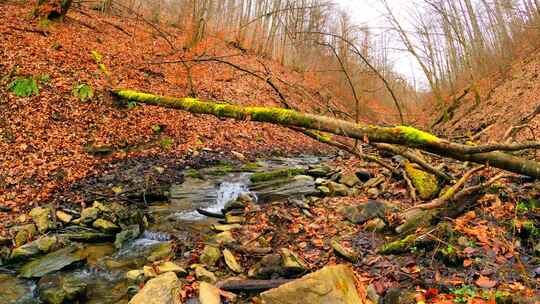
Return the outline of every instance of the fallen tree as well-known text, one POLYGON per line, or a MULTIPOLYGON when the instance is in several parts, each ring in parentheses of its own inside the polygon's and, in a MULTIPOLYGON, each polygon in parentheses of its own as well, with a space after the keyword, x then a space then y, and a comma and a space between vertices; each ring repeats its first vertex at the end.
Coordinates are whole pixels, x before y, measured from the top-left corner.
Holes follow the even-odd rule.
MULTIPOLYGON (((491 166, 515 173, 530 176, 536 178, 540 178, 540 163, 535 161, 525 159, 501 152, 490 152, 476 153, 483 150, 482 146, 471 146, 452 142, 409 126, 382 127, 382 126, 359 124, 333 118, 278 108, 264 107, 244 107, 230 104, 218 103, 191 98, 180 98, 156 95, 125 89, 117 89, 112 92, 115 96, 126 100, 187 111, 199 114, 207 114, 220 117, 271 123, 289 127, 297 127, 309 130, 316 130, 365 141, 372 143, 384 143, 401 145, 426 151, 442 156, 464 161, 468 161, 491 166)), ((500 145, 498 149, 505 150, 500 145)), ((488 150, 494 149, 491 145, 488 150)))

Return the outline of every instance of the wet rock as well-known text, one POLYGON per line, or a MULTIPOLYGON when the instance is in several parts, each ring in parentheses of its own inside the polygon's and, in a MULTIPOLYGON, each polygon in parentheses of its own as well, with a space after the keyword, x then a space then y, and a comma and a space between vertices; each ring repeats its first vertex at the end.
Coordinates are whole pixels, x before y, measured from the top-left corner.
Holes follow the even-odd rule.
POLYGON ((248 271, 248 276, 259 279, 269 279, 274 276, 279 276, 284 275, 284 271, 281 265, 281 255, 277 254, 270 254, 266 255, 248 271))
POLYGON ((379 197, 380 193, 378 189, 376 188, 369 188, 366 193, 367 193, 367 197, 370 199, 377 199, 379 197))
POLYGON ((181 304, 180 297, 181 283, 174 272, 168 272, 150 280, 143 287, 129 302, 129 304, 181 304))
POLYGON ((223 209, 223 212, 226 213, 232 210, 234 210, 238 209, 242 210, 245 208, 245 204, 244 202, 237 199, 236 200, 232 200, 226 203, 223 209))
POLYGON ((376 187, 380 184, 384 182, 384 177, 380 176, 379 177, 375 177, 370 179, 366 182, 363 184, 363 188, 368 189, 368 188, 372 188, 376 187))
POLYGON ((86 208, 81 211, 80 223, 83 224, 90 224, 98 218, 100 214, 100 210, 98 208, 94 207, 89 207, 91 208, 86 208))
POLYGON ((404 168, 412 183, 418 192, 420 198, 424 200, 430 199, 436 196, 440 192, 440 187, 438 182, 437 177, 422 170, 416 165, 406 161, 404 168))
POLYGON ((327 266, 316 272, 307 275, 294 281, 262 293, 261 298, 264 304, 294 304, 299 303, 300 298, 302 303, 319 304, 331 303, 336 304, 353 304, 362 303, 357 291, 355 283, 355 275, 351 268, 344 265, 338 265, 334 266, 327 266))
POLYGON ((319 191, 321 195, 325 196, 329 196, 331 194, 331 190, 326 186, 318 186, 317 189, 319 191))
POLYGON ((125 278, 128 280, 136 283, 141 282, 144 280, 144 271, 140 269, 134 269, 136 270, 131 270, 127 272, 126 271, 125 278))
POLYGON ((167 242, 159 245, 150 255, 147 259, 147 260, 152 262, 164 259, 172 256, 173 254, 173 245, 171 242, 167 242))
POLYGON ((106 232, 114 232, 120 230, 120 227, 113 223, 107 220, 101 218, 97 218, 92 224, 93 227, 99 230, 106 232))
POLYGON ((4 303, 29 304, 38 302, 32 298, 34 298, 34 293, 33 291, 34 287, 33 283, 27 280, 23 280, 14 276, 8 274, 0 273, 0 302, 4 303))
POLYGON ((359 183, 360 183, 360 179, 354 174, 349 174, 351 175, 345 175, 343 176, 339 179, 339 183, 343 184, 349 187, 353 187, 359 183))
POLYGON ((252 203, 253 201, 253 197, 247 192, 244 192, 240 193, 237 199, 237 201, 241 202, 245 204, 252 203))
POLYGON ((355 172, 355 174, 360 181, 362 182, 366 182, 372 178, 373 177, 371 173, 367 171, 363 170, 358 170, 360 171, 355 172))
POLYGON ((13 230, 17 231, 15 238, 15 246, 18 247, 23 245, 34 238, 37 232, 36 226, 33 224, 27 224, 29 225, 25 225, 17 227, 13 230))
POLYGON ((114 234, 109 233, 101 232, 92 228, 79 226, 71 226, 62 230, 60 235, 64 238, 74 241, 83 242, 97 242, 106 241, 114 239, 114 234))
POLYGON ((219 233, 211 237, 210 240, 211 241, 219 245, 226 245, 235 243, 236 241, 233 236, 231 232, 232 231, 226 231, 219 233))
POLYGON ((145 279, 155 278, 157 275, 157 273, 155 269, 151 266, 144 266, 143 269, 143 274, 145 279))
POLYGON ((54 246, 57 242, 57 237, 41 237, 41 238, 14 249, 10 255, 10 259, 14 261, 18 261, 30 258, 42 253, 46 253, 50 251, 54 246))
POLYGON ((305 174, 306 170, 299 168, 287 168, 285 169, 279 169, 267 172, 261 172, 253 173, 250 177, 250 182, 255 183, 266 182, 275 180, 289 178, 298 175, 305 174))
POLYGON ((55 227, 53 222, 51 219, 51 213, 52 213, 50 208, 43 207, 39 207, 32 209, 29 213, 36 225, 40 233, 45 233, 47 230, 56 228, 55 227))
POLYGON ((212 224, 211 229, 215 231, 219 231, 223 232, 232 230, 241 228, 242 226, 239 224, 228 224, 226 225, 213 225, 212 224))
POLYGON ((199 300, 200 304, 221 304, 220 289, 211 284, 210 284, 206 282, 201 282, 199 286, 199 300))
POLYGON ((367 221, 364 226, 364 228, 366 231, 375 232, 383 232, 386 228, 387 226, 383 219, 377 218, 376 218, 367 221))
POLYGON ((211 245, 206 245, 203 249, 203 250, 199 258, 200 262, 208 266, 213 266, 217 263, 221 256, 221 252, 220 252, 219 248, 211 245))
POLYGON ((385 219, 387 213, 397 211, 395 207, 385 203, 378 201, 369 199, 367 203, 361 204, 354 206, 348 206, 341 209, 340 213, 351 222, 357 224, 362 224, 369 220, 377 218, 385 219))
POLYGON ((225 220, 227 224, 240 224, 244 223, 245 219, 243 216, 238 215, 234 215, 230 213, 227 213, 225 216, 225 220))
POLYGON ((314 179, 308 176, 300 175, 294 177, 253 184, 250 189, 257 195, 259 201, 264 202, 274 201, 282 199, 286 199, 292 197, 308 196, 317 194, 318 192, 315 188, 315 184, 314 179))
POLYGON ((329 182, 328 184, 328 188, 329 188, 332 195, 337 196, 345 196, 349 195, 349 188, 345 185, 339 183, 333 182, 329 182))
POLYGON ((307 270, 307 266, 305 263, 297 254, 286 248, 282 248, 279 252, 281 256, 281 262, 284 272, 289 275, 293 275, 301 273, 307 270))
POLYGON ((238 273, 242 273, 243 272, 243 268, 238 262, 236 258, 233 253, 229 250, 228 249, 224 249, 222 253, 223 253, 224 259, 226 264, 228 268, 234 272, 238 273))
POLYGON ((381 298, 377 292, 375 287, 373 284, 369 284, 366 289, 367 298, 373 303, 376 304, 380 303, 380 300, 381 298))
POLYGON ((324 177, 328 176, 332 173, 333 169, 328 166, 324 165, 320 165, 316 166, 310 166, 310 167, 307 172, 308 175, 315 177, 324 177))
POLYGON ((383 299, 383 304, 414 304, 416 303, 415 296, 415 292, 403 291, 402 289, 396 288, 392 288, 388 290, 387 291, 383 299))
POLYGON ((341 244, 338 240, 334 239, 333 241, 332 239, 331 245, 335 252, 340 256, 346 259, 351 262, 355 263, 360 259, 360 255, 352 250, 352 249, 346 247, 341 244))
POLYGON ((80 247, 76 246, 70 246, 50 253, 26 264, 20 269, 20 276, 24 278, 32 278, 41 277, 47 274, 61 269, 86 258, 83 254, 80 247))
POLYGON ((53 304, 73 303, 86 297, 87 284, 72 276, 62 277, 58 276, 54 276, 50 278, 44 277, 39 282, 40 298, 44 303, 53 304))
POLYGON ((125 242, 132 240, 136 238, 141 234, 141 230, 139 226, 140 225, 131 225, 116 235, 114 244, 115 248, 119 249, 122 248, 125 242))
POLYGON ((55 213, 57 219, 64 223, 65 224, 67 224, 71 222, 73 218, 73 216, 63 211, 59 210, 55 213))
POLYGON ((215 283, 217 280, 215 274, 205 269, 203 266, 199 265, 195 265, 195 275, 198 280, 210 283, 215 283))
POLYGON ((157 274, 162 274, 168 272, 173 272, 177 274, 178 275, 182 275, 182 276, 187 274, 187 271, 182 267, 173 262, 168 261, 159 264, 155 267, 157 274))

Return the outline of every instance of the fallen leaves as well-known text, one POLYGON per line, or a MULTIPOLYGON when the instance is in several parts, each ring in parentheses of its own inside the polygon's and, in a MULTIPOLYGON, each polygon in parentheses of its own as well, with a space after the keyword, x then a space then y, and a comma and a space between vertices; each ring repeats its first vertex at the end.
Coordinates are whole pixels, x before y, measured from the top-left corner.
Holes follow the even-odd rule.
POLYGON ((485 276, 483 276, 481 275, 475 282, 475 284, 479 287, 487 289, 495 287, 497 285, 497 281, 491 279, 485 276))

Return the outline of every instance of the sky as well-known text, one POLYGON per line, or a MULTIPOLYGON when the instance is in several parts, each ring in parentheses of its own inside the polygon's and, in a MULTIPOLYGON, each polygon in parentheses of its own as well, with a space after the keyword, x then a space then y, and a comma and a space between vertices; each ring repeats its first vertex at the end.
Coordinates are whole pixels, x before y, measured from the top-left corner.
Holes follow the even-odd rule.
MULTIPOLYGON (((372 32, 376 33, 378 28, 383 25, 384 21, 383 13, 383 9, 380 4, 379 0, 333 0, 337 3, 350 14, 353 22, 357 25, 367 25, 374 28, 372 32)), ((418 82, 423 82, 425 78, 418 64, 412 56, 409 53, 396 51, 392 53, 391 57, 394 62, 395 71, 401 74, 411 81, 415 79, 418 82)), ((406 0, 387 0, 396 13, 397 18, 400 19, 400 22, 406 24, 407 22, 407 6, 415 1, 406 0)), ((423 84, 417 84, 421 86, 423 84)))

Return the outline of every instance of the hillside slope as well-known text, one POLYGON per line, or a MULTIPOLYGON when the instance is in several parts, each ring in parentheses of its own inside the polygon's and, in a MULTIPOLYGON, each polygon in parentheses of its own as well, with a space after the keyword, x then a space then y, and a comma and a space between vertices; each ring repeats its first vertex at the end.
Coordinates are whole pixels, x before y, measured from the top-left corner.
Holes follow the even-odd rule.
MULTIPOLYGON (((520 125, 525 125, 523 119, 530 118, 527 128, 521 129, 516 138, 520 140, 534 140, 540 126, 540 116, 534 116, 535 111, 540 110, 540 51, 538 50, 516 61, 505 71, 479 81, 468 89, 468 93, 458 102, 454 111, 449 115, 449 119, 436 127, 440 132, 453 134, 457 136, 477 133, 485 129, 480 138, 484 141, 497 141, 502 139, 509 128, 520 125)), ((463 90, 456 97, 463 95, 463 90)))
MULTIPOLYGON (((71 11, 64 22, 44 25, 28 18, 28 7, 2 3, 0 7, 0 73, 2 80, 0 87, 0 203, 4 210, 18 211, 20 207, 46 201, 52 193, 73 182, 96 171, 96 165, 132 157, 146 156, 180 158, 197 154, 203 149, 228 157, 233 150, 250 156, 278 151, 287 152, 315 152, 328 148, 289 130, 274 126, 248 122, 237 122, 152 107, 118 105, 107 93, 107 86, 127 87, 168 95, 187 96, 189 91, 186 73, 181 64, 157 64, 148 62, 177 60, 180 51, 172 52, 169 45, 152 26, 140 20, 105 17, 89 10, 71 11), (40 91, 37 96, 21 98, 9 92, 8 87, 17 77, 33 77, 38 80, 40 91), (72 89, 82 83, 90 84, 96 92, 92 100, 84 102, 73 96, 72 89), (91 55, 92 50, 104 56, 102 61, 110 73, 110 81, 101 73, 91 55)), ((193 82, 198 97, 219 100, 230 100, 245 105, 281 106, 276 93, 264 82, 221 63, 206 62, 196 65, 192 64, 193 82)), ((269 69, 291 106, 306 111, 317 110, 323 112, 328 101, 319 94, 320 85, 271 61, 261 59, 231 47, 222 41, 217 40, 202 46, 195 52, 215 56, 238 54, 226 59, 253 70, 269 69)), ((182 46, 183 35, 179 29, 165 28, 168 38, 174 45, 182 46)))

